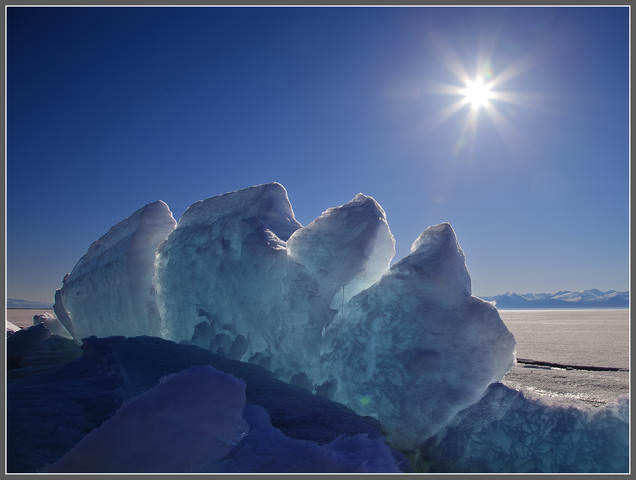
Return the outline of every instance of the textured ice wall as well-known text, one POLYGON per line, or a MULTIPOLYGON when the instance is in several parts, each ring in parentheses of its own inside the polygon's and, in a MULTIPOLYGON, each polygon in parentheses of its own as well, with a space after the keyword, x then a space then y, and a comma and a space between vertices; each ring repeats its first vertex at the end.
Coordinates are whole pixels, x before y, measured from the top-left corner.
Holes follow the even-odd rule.
POLYGON ((121 222, 114 226, 103 236, 92 244, 85 255, 77 263, 70 274, 64 278, 63 287, 56 292, 54 309, 59 320, 76 340, 92 335, 98 336, 119 335, 159 335, 159 317, 155 301, 152 283, 156 248, 172 232, 176 223, 167 205, 160 200, 143 207, 121 222))
POLYGON ((200 201, 189 207, 179 221, 176 229, 158 251, 155 283, 162 320, 161 335, 165 338, 190 341, 198 324, 204 322, 208 326, 199 336, 206 334, 207 344, 218 335, 215 346, 229 354, 238 333, 248 334, 250 323, 255 327, 250 334, 250 341, 265 345, 261 338, 282 313, 276 311, 273 299, 286 293, 284 289, 286 258, 285 241, 300 225, 295 219, 284 188, 277 183, 250 188, 200 201))
POLYGON ((208 463, 220 460, 247 434, 248 426, 242 417, 245 400, 245 383, 241 380, 216 370, 210 366, 196 366, 162 379, 159 385, 131 400, 101 425, 90 432, 63 457, 44 471, 59 473, 179 473, 198 472, 208 463))
POLYGON ((421 448, 420 453, 430 472, 478 472, 596 473, 629 472, 629 402, 626 396, 603 408, 585 410, 577 408, 549 405, 537 400, 528 399, 520 392, 497 383, 490 386, 486 394, 480 401, 461 412, 442 430, 421 448))
POLYGON ((334 399, 348 405, 358 413, 375 417, 387 428, 389 442, 396 446, 409 449, 441 428, 460 410, 479 400, 488 385, 499 380, 512 365, 515 340, 501 320, 496 309, 488 303, 471 296, 470 278, 466 269, 463 253, 449 224, 445 223, 427 228, 412 245, 410 255, 395 264, 379 281, 350 300, 345 306, 343 314, 327 328, 321 359, 323 369, 321 381, 335 383, 334 399))
POLYGON ((161 337, 180 341, 189 341, 235 359, 248 359, 273 369, 299 362, 302 352, 295 356, 283 349, 285 337, 315 345, 315 332, 305 326, 320 319, 320 305, 304 306, 302 289, 307 287, 306 275, 290 270, 285 241, 300 225, 295 219, 284 188, 278 183, 252 187, 198 202, 187 209, 174 231, 158 251, 155 283, 162 320, 161 337), (299 303, 295 325, 289 325, 290 306, 299 303))
POLYGON ((338 311, 330 306, 338 301, 341 288, 348 296, 373 283, 387 267, 394 252, 393 240, 383 211, 372 198, 360 195, 341 207, 329 209, 307 227, 303 227, 296 221, 284 187, 276 182, 218 196, 196 203, 187 210, 166 242, 159 248, 155 283, 162 319, 162 337, 179 341, 189 341, 235 359, 248 360, 273 370, 280 378, 306 384, 317 374, 322 332, 338 311))

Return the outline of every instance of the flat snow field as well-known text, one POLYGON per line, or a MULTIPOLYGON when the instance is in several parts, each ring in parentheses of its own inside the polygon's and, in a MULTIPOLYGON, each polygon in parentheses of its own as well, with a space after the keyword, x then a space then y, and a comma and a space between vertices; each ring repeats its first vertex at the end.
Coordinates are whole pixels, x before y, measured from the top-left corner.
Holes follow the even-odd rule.
POLYGON ((33 316, 36 315, 43 314, 44 312, 48 312, 55 316, 53 309, 7 309, 7 320, 19 327, 25 328, 29 327, 33 325, 33 316))
MULTIPOLYGON (((502 319, 514 335, 517 342, 517 358, 572 365, 629 369, 629 309, 556 309, 551 310, 499 310, 502 319)), ((629 393, 629 371, 597 371, 559 368, 518 363, 503 379, 504 384, 523 391, 528 397, 539 398, 563 405, 590 406, 600 406, 614 401, 618 395, 629 393)))

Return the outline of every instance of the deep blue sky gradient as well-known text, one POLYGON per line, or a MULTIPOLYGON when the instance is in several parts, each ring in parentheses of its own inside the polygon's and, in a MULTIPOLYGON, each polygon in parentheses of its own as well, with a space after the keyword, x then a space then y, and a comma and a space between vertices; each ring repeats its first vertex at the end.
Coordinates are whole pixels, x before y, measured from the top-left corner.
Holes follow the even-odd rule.
POLYGON ((14 8, 8 8, 7 253, 8 297, 52 301, 54 290, 93 241, 140 206, 160 198, 168 203, 177 219, 192 202, 224 192, 275 180, 286 186, 298 220, 305 225, 327 208, 344 203, 360 192, 374 196, 386 210, 400 259, 423 228, 444 221, 451 221, 466 255, 475 295, 591 288, 625 290, 628 284, 628 8, 251 8, 14 8), (502 131, 480 110, 474 139, 461 136, 468 107, 438 126, 439 112, 459 98, 432 93, 435 83, 459 84, 450 71, 442 45, 455 52, 470 75, 477 71, 479 55, 491 46, 490 64, 494 77, 518 61, 527 68, 500 88, 517 94, 520 105, 493 103, 507 119, 502 131))

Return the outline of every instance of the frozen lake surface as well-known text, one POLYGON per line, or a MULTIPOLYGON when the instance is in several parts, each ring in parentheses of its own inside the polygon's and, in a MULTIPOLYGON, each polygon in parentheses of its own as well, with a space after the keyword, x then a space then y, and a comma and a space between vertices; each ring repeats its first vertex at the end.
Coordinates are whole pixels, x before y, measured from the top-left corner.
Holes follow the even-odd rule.
MULTIPOLYGON (((569 310, 561 309, 556 310, 500 310, 501 317, 517 340, 517 358, 572 365, 629 369, 629 309, 593 309, 569 310)), ((629 371, 601 371, 579 370, 518 364, 504 377, 503 384, 522 390, 530 397, 538 398, 565 405, 588 406, 599 406, 614 401, 618 395, 629 393, 629 371)))
POLYGON ((517 357, 566 364, 629 368, 629 309, 584 309, 576 310, 556 309, 554 310, 499 310, 501 317, 517 340, 517 357))
POLYGON ((55 316, 53 309, 7 309, 7 320, 11 322, 17 326, 23 328, 27 328, 33 325, 33 319, 34 315, 39 315, 48 312, 55 316))
POLYGON ((33 325, 33 316, 43 314, 44 312, 48 312, 54 315, 53 309, 7 309, 7 320, 19 327, 27 328, 33 325))

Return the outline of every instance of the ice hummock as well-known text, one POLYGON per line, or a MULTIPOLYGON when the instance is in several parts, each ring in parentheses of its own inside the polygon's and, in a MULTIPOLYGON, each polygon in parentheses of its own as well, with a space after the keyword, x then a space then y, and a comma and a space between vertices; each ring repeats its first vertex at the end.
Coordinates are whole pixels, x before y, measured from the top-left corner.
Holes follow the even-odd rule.
MULTIPOLYGON (((248 334, 247 322, 255 322, 257 316, 277 316, 271 300, 281 293, 279 285, 285 275, 285 241, 300 225, 295 219, 285 189, 279 184, 273 183, 213 197, 190 206, 180 219, 175 230, 158 250, 154 284, 157 294, 162 323, 160 332, 162 337, 180 341, 191 340, 197 325, 205 321, 210 327, 210 339, 215 340, 212 350, 224 348, 227 354, 237 334, 248 334), (243 309, 235 309, 236 301, 243 302, 243 309)), ((266 344, 260 340, 264 332, 258 329, 250 332, 254 342, 266 344)))
POLYGON ((526 398, 522 393, 496 382, 489 387, 482 399, 461 412, 444 428, 420 447, 420 456, 424 461, 428 472, 449 472, 482 473, 490 472, 527 473, 608 473, 629 471, 629 400, 627 396, 619 397, 616 402, 597 409, 585 409, 547 404, 539 400, 526 398))
MULTIPOLYGON (((473 297, 464 256, 451 225, 444 223, 429 227, 413 242, 410 254, 389 268, 395 245, 383 210, 374 199, 359 193, 347 204, 326 210, 318 219, 303 227, 295 218, 284 187, 274 182, 198 201, 186 211, 175 229, 166 228, 160 240, 146 243, 145 257, 154 259, 143 268, 145 282, 151 277, 150 296, 122 294, 157 302, 157 322, 141 333, 198 345, 229 358, 267 367, 277 378, 341 402, 359 414, 378 418, 392 445, 411 452, 433 437, 450 452, 459 452, 475 433, 467 412, 480 412, 489 386, 501 379, 514 361, 514 339, 491 304, 473 297), (461 420, 456 437, 451 438, 448 428, 461 420)), ((72 298, 71 287, 84 290, 93 303, 96 335, 128 334, 118 323, 127 315, 114 315, 109 303, 116 286, 125 284, 128 273, 120 269, 111 276, 97 255, 72 273, 56 296, 56 313, 77 340, 85 333, 75 325, 81 309, 72 298)), ((108 243, 104 256, 125 264, 126 255, 117 243, 108 243)), ((527 412, 523 405, 506 419, 513 423, 527 412)), ((542 413, 551 419, 558 422, 559 412, 548 409, 542 413)), ((533 456, 543 448, 537 443, 533 447, 533 456)), ((461 459, 471 458, 470 451, 464 450, 461 459)), ((497 422, 486 425, 497 433, 497 422)), ((573 440, 572 449, 584 449, 573 440)), ((503 468, 501 463, 493 462, 493 468, 503 468)))
POLYGON ((118 335, 159 335, 159 319, 152 283, 154 272, 155 251, 158 245, 165 240, 175 227, 176 223, 168 206, 162 200, 149 204, 134 212, 131 216, 112 227, 107 233, 92 244, 70 273, 64 279, 62 288, 56 292, 54 309, 57 317, 72 336, 78 340, 91 335, 99 336, 118 335))
POLYGON ((335 316, 341 303, 341 291, 345 292, 345 300, 373 283, 386 269, 394 253, 394 243, 384 212, 374 199, 360 194, 345 205, 328 210, 305 228, 296 221, 284 187, 276 182, 222 195, 197 203, 188 209, 169 238, 158 250, 155 284, 162 321, 161 336, 178 341, 189 341, 235 359, 244 359, 269 368, 286 381, 296 378, 313 378, 320 369, 318 363, 323 330, 335 316))
POLYGON ((52 335, 57 335, 62 337, 71 339, 72 336, 57 318, 57 317, 49 312, 44 312, 41 314, 37 314, 33 316, 33 325, 45 324, 48 329, 52 335))
POLYGON ((496 309, 488 303, 471 296, 470 281, 463 254, 451 226, 446 223, 427 228, 412 245, 410 255, 393 265, 379 281, 353 298, 345 306, 343 315, 327 328, 321 359, 322 367, 322 381, 333 381, 337 386, 333 398, 351 407, 360 414, 374 416, 387 428, 389 442, 401 448, 409 449, 438 431, 458 412, 480 399, 488 385, 502 378, 514 362, 514 338, 502 322, 496 309))
POLYGON ((317 360, 317 346, 322 325, 329 313, 329 306, 317 293, 318 285, 303 268, 289 258, 285 241, 301 226, 295 219, 284 187, 276 182, 217 196, 194 204, 184 213, 175 230, 158 250, 155 283, 161 319, 161 337, 178 341, 190 341, 232 358, 247 360, 278 372, 279 376, 288 380, 311 360, 317 360), (297 345, 306 345, 307 349, 298 349, 297 345))
POLYGON ((491 305, 472 297, 463 253, 449 224, 430 226, 414 242, 409 255, 389 268, 396 246, 383 209, 374 198, 360 193, 344 205, 329 209, 305 227, 296 220, 284 186, 272 182, 198 201, 187 209, 174 230, 171 216, 165 203, 165 226, 141 249, 156 261, 136 270, 145 283, 143 291, 115 298, 113 292, 130 283, 127 272, 107 270, 107 260, 127 258, 114 237, 128 237, 115 232, 135 232, 140 211, 114 228, 95 245, 77 265, 59 293, 60 303, 69 314, 75 339, 89 333, 101 336, 117 334, 130 335, 133 312, 120 307, 121 299, 142 299, 147 308, 156 299, 159 322, 135 329, 135 334, 158 335, 175 341, 193 343, 230 358, 255 363, 272 371, 278 377, 339 401, 361 414, 374 416, 382 422, 394 444, 410 449, 442 427, 455 413, 479 399, 489 384, 500 379, 513 362, 514 340, 491 305), (77 318, 90 319, 89 304, 94 310, 90 329, 77 318))
MULTIPOLYGON (((358 416, 342 405, 276 379, 262 367, 232 360, 194 346, 144 336, 131 338, 117 337, 85 340, 81 357, 58 368, 13 378, 10 371, 7 386, 7 467, 10 472, 37 472, 43 465, 54 463, 91 431, 109 419, 126 402, 154 387, 163 377, 186 370, 192 366, 211 364, 214 368, 246 381, 246 403, 242 417, 250 424, 250 432, 224 457, 216 462, 209 456, 202 470, 219 472, 310 471, 363 471, 392 472, 394 467, 381 434, 381 424, 369 417, 358 416)), ((497 383, 490 386, 481 400, 460 412, 444 428, 409 455, 417 471, 424 472, 627 472, 629 468, 629 407, 627 397, 608 407, 587 411, 575 408, 556 407, 525 398, 521 393, 497 383)), ((392 451, 392 456, 399 468, 409 473, 408 464, 400 454, 392 451)), ((188 413, 176 412, 174 418, 194 420, 188 413)), ((164 465, 175 460, 169 457, 156 460, 164 465)), ((136 444, 127 443, 133 457, 136 444)), ((101 453, 107 457, 110 451, 106 447, 101 453)), ((149 408, 141 414, 151 416, 149 408)), ((44 329, 43 324, 30 329, 44 329)), ((147 446, 141 443, 140 452, 147 446)))
POLYGON ((5 321, 6 325, 6 332, 9 336, 10 335, 22 329, 18 326, 7 320, 5 321))

